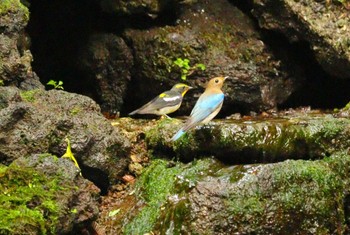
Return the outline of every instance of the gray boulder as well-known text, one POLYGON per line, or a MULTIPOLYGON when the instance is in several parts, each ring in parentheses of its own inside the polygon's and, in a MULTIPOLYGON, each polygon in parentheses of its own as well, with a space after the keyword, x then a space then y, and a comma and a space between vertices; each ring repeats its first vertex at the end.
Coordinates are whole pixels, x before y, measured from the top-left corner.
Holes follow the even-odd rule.
POLYGON ((13 87, 0 87, 1 100, 0 121, 0 159, 3 164, 8 164, 20 157, 27 156, 36 153, 51 153, 61 157, 65 152, 67 146, 64 140, 67 136, 72 144, 72 151, 79 163, 82 169, 83 176, 95 182, 102 190, 106 190, 110 182, 116 180, 119 175, 122 174, 128 163, 127 155, 130 148, 129 142, 117 128, 113 128, 111 124, 101 115, 99 106, 89 98, 84 96, 57 90, 46 91, 37 89, 29 91, 21 91, 13 87))
POLYGON ((88 81, 94 84, 96 84, 95 89, 98 96, 98 101, 101 107, 102 111, 106 112, 115 113, 121 110, 124 100, 128 83, 131 77, 131 69, 133 66, 133 57, 131 51, 122 38, 112 34, 95 34, 90 37, 88 42, 82 51, 78 63, 79 68, 86 73, 88 81))
POLYGON ((37 76, 32 70, 31 63, 33 59, 30 50, 29 52, 30 40, 24 31, 29 19, 29 10, 18 0, 13 1, 2 1, 0 4, 0 67, 0 84, 20 86, 25 89, 42 88, 42 86, 37 76))
POLYGON ((314 53, 317 60, 324 69, 331 75, 341 78, 350 78, 350 21, 347 10, 335 1, 320 1, 304 0, 300 1, 294 0, 273 1, 267 0, 260 0, 258 1, 252 1, 253 14, 258 20, 261 27, 271 30, 274 30, 283 33, 292 42, 305 40, 310 43, 310 48, 314 53))

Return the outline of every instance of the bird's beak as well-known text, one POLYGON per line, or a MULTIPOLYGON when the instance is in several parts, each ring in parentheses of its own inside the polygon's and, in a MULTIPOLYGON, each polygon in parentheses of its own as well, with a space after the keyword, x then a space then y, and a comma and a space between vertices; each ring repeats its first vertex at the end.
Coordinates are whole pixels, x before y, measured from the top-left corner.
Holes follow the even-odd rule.
POLYGON ((229 78, 229 76, 225 76, 224 79, 225 80, 229 78))
POLYGON ((187 87, 188 89, 189 90, 194 88, 190 86, 187 87))

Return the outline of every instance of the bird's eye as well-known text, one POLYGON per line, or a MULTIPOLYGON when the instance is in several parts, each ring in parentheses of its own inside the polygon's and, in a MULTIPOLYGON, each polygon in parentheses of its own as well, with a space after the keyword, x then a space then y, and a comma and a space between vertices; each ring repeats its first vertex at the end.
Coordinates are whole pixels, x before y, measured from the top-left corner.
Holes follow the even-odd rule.
POLYGON ((219 79, 217 79, 216 78, 215 83, 219 83, 219 79))

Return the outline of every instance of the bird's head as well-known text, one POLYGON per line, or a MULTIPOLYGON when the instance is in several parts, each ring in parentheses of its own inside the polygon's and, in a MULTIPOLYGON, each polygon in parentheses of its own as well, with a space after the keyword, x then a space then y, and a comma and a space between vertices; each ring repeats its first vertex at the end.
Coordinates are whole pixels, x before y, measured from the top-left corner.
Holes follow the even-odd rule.
POLYGON ((185 95, 187 91, 193 88, 193 87, 187 85, 182 83, 177 83, 179 84, 175 84, 172 88, 171 90, 174 90, 180 92, 182 95, 183 96, 185 95))
POLYGON ((211 81, 210 79, 206 87, 207 88, 217 88, 221 89, 224 83, 224 81, 229 77, 214 77, 216 78, 212 78, 211 81))

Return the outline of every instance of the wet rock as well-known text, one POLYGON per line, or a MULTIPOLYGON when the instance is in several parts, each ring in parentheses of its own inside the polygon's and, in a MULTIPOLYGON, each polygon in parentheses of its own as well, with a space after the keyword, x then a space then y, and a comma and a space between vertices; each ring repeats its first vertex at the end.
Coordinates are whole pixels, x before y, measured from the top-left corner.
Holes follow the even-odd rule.
POLYGON ((183 123, 179 120, 169 119, 148 122, 123 117, 113 124, 130 133, 137 132, 139 137, 144 135, 148 150, 153 154, 149 165, 144 167, 142 173, 124 196, 118 199, 109 210, 118 209, 118 215, 108 218, 108 208, 100 216, 98 221, 106 225, 106 232, 113 234, 142 234, 152 232, 156 234, 269 234, 277 232, 281 234, 341 234, 348 230, 348 225, 345 219, 348 213, 348 193, 350 158, 348 150, 349 144, 350 123, 348 118, 338 117, 332 114, 325 114, 315 110, 303 109, 270 114, 266 113, 262 116, 238 118, 218 121, 191 131, 175 143, 168 141, 183 123), (185 160, 187 165, 178 161, 166 160, 175 158, 185 160))
POLYGON ((237 163, 274 162, 292 158, 314 159, 324 157, 340 149, 345 149, 349 147, 350 122, 348 118, 335 117, 330 114, 311 113, 307 114, 297 113, 266 118, 261 117, 251 118, 247 120, 243 119, 236 120, 214 121, 207 125, 199 126, 192 130, 175 142, 171 142, 170 139, 183 124, 180 120, 171 121, 167 120, 159 121, 157 125, 152 129, 146 132, 146 140, 148 147, 165 154, 174 154, 184 159, 191 160, 196 156, 206 155, 207 156, 215 156, 226 162, 237 163))
POLYGON ((136 183, 134 196, 136 207, 130 207, 125 208, 130 199, 120 203, 118 208, 123 208, 114 222, 116 226, 124 221, 129 221, 123 230, 113 231, 117 233, 123 231, 124 234, 141 234, 149 232, 164 234, 269 234, 273 233, 284 234, 342 234, 349 229, 345 222, 347 203, 343 202, 348 196, 350 156, 344 152, 338 152, 326 159, 314 161, 290 160, 284 162, 271 164, 236 166, 224 165, 213 158, 197 160, 187 164, 177 163, 170 168, 166 160, 154 160, 136 183))
POLYGON ((2 221, 0 227, 0 234, 65 234, 77 231, 86 226, 96 219, 98 212, 99 189, 90 182, 79 175, 79 171, 69 159, 60 159, 49 154, 37 154, 26 157, 21 157, 16 160, 7 167, 1 166, 0 182, 1 181, 0 187, 2 194, 0 198, 1 204, 1 215, 2 221))
POLYGON ((0 110, 0 158, 2 163, 8 164, 19 157, 26 156, 36 153, 43 153, 48 152, 60 157, 64 154, 67 146, 64 140, 67 136, 70 140, 72 145, 72 151, 79 164, 82 169, 83 176, 89 179, 98 185, 102 190, 106 190, 110 182, 116 180, 123 172, 127 168, 129 160, 126 157, 130 148, 130 144, 117 127, 113 128, 111 124, 101 115, 99 106, 89 98, 84 96, 57 90, 46 91, 40 90, 23 91, 17 90, 14 94, 14 88, 0 87, 0 94, 12 93, 5 102, 6 106, 0 110), (16 99, 9 99, 12 97, 16 97, 16 99), (21 97, 20 101, 17 96, 21 97))
POLYGON ((81 53, 80 58, 78 63, 81 70, 85 71, 87 78, 91 83, 96 84, 95 88, 102 111, 113 113, 116 113, 120 111, 124 101, 127 85, 131 76, 131 69, 133 66, 133 57, 130 50, 123 39, 113 34, 95 34, 90 37, 89 41, 84 49, 81 53))
POLYGON ((0 3, 0 81, 5 85, 10 85, 21 86, 25 89, 30 89, 42 87, 36 74, 32 70, 31 65, 32 59, 32 55, 29 50, 30 42, 29 36, 25 34, 24 29, 28 22, 29 18, 29 10, 18 0, 10 1, 12 0, 5 0, 0 3))
POLYGON ((142 100, 149 100, 160 92, 169 88, 176 82, 185 82, 199 89, 191 90, 185 98, 185 101, 181 108, 182 113, 188 113, 203 90, 200 86, 206 78, 222 75, 231 77, 224 87, 226 98, 223 109, 225 111, 227 107, 246 110, 263 110, 276 107, 276 105, 286 100, 303 79, 296 68, 287 68, 286 64, 275 57, 270 50, 260 39, 259 33, 255 30, 253 22, 239 10, 227 1, 223 0, 217 1, 213 4, 208 1, 202 0, 192 7, 184 9, 178 20, 174 26, 154 27, 145 30, 127 29, 124 36, 133 49, 135 62, 134 79, 130 88, 130 94, 134 94, 130 100, 130 110, 143 104, 142 100), (181 80, 182 71, 173 63, 177 58, 188 59, 189 65, 193 67, 188 73, 186 82, 181 80), (199 62, 207 66, 205 72, 195 68, 199 62))
POLYGON ((253 15, 258 18, 260 26, 264 28, 281 32, 287 36, 290 41, 309 41, 310 47, 321 66, 331 75, 342 78, 350 78, 350 43, 348 35, 350 34, 350 22, 347 10, 336 4, 332 1, 320 1, 304 0, 300 1, 294 0, 287 0, 278 2, 266 0, 261 0, 257 1, 252 1, 253 15))
POLYGON ((349 156, 345 154, 336 154, 328 160, 322 161, 288 161, 281 163, 265 165, 223 168, 209 177, 200 180, 190 193, 189 197, 191 224, 191 230, 206 233, 224 234, 231 233, 245 234, 249 233, 264 234, 278 233, 283 234, 296 234, 303 233, 318 234, 322 233, 327 234, 342 233, 348 229, 344 222, 344 212, 343 201, 347 196, 345 188, 349 182, 342 173, 338 174, 337 164, 342 164, 341 172, 348 169, 349 156))

